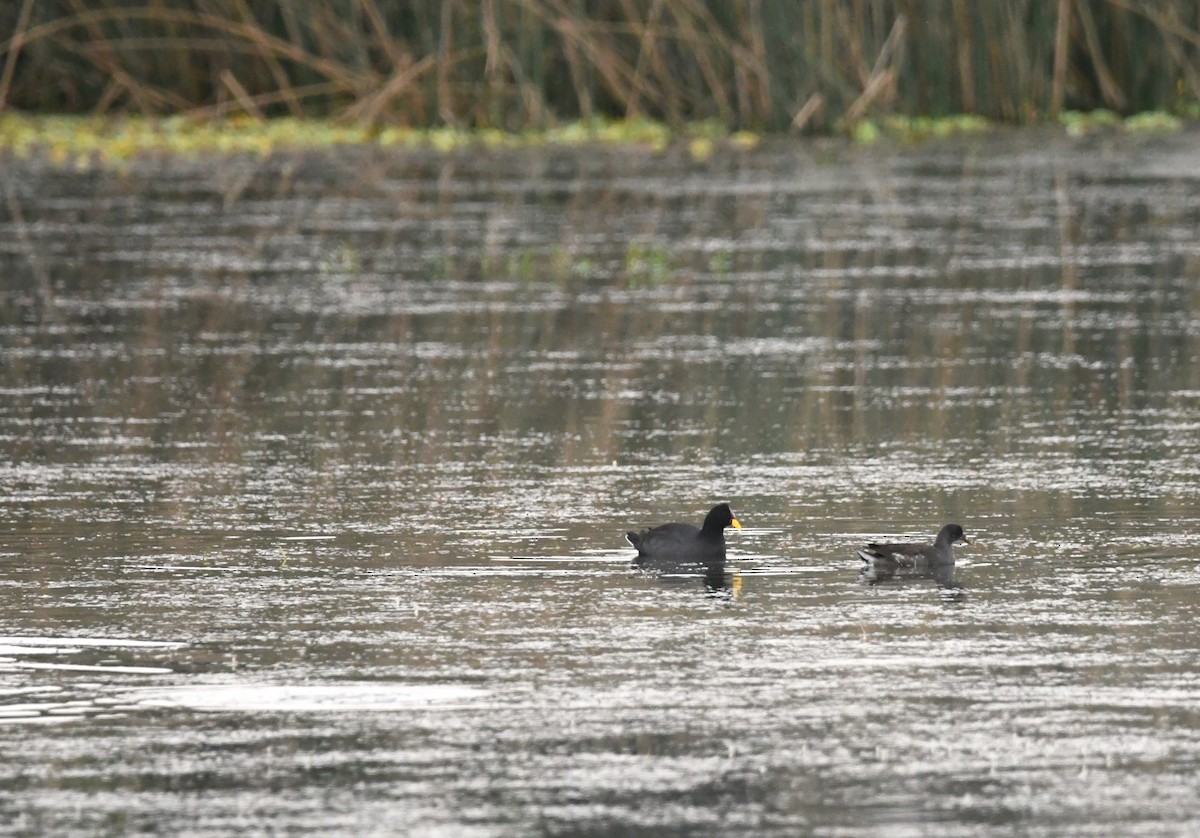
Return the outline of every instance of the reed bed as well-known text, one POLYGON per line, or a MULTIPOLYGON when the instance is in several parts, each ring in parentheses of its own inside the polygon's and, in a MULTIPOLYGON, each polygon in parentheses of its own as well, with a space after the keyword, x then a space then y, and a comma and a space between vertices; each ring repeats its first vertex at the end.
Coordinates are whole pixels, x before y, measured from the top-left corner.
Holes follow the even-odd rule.
POLYGON ((358 126, 538 130, 575 120, 647 118, 675 127, 708 120, 730 129, 827 131, 890 115, 915 117, 969 114, 1011 123, 1035 122, 1068 110, 1165 111, 1194 114, 1200 95, 1200 5, 1193 0, 635 0, 262 0, 9 0, 0 7, 0 106, 33 112, 160 115, 325 118, 358 126))

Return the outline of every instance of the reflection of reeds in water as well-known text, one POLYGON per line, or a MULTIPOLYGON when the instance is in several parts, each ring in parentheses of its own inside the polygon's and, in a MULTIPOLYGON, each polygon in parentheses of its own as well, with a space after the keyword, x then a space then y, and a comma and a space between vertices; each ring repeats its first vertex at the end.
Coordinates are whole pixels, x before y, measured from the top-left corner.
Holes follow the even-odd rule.
POLYGON ((631 0, 445 0, 440 4, 405 0, 356 0, 334 4, 304 0, 161 2, 130 0, 20 0, 0 9, 0 61, 0 106, 66 111, 269 115, 329 115, 352 122, 522 129, 574 118, 650 116, 673 124, 710 118, 730 127, 820 129, 882 114, 937 115, 971 113, 1018 122, 1069 108, 1131 110, 1173 108, 1200 97, 1200 21, 1193 0, 1161 0, 1146 4, 1124 0, 968 3, 964 0, 817 0, 801 3, 702 0, 638 3, 631 0))
POLYGON ((34 328, 32 304, 0 307, 5 343, 0 424, 11 463, 37 463, 33 478, 9 468, 22 493, 75 498, 83 480, 119 482, 89 496, 94 516, 117 516, 143 502, 158 519, 278 523, 276 492, 297 499, 290 520, 321 521, 341 505, 386 522, 417 492, 442 504, 494 503, 497 518, 511 514, 511 486, 550 484, 537 498, 596 496, 694 503, 694 495, 797 496, 856 520, 881 520, 897 496, 927 516, 970 514, 980 492, 1016 495, 1007 508, 1022 517, 1070 519, 1090 492, 1138 491, 1151 480, 1182 485, 1192 451, 1185 439, 1198 374, 1189 263, 1177 254, 1191 222, 1186 178, 1174 188, 1155 178, 1138 188, 1115 168, 1115 190, 1052 153, 1039 164, 1005 137, 947 159, 914 190, 907 167, 850 152, 849 169, 814 163, 781 146, 774 161, 720 154, 700 168, 677 156, 633 155, 619 149, 405 157, 360 151, 257 162, 250 169, 146 163, 116 177, 62 176, 41 165, 7 167, 25 214, 9 224, 52 279, 56 305, 42 306, 50 328, 34 328), (1090 251, 1078 282, 1063 260, 1090 251), (611 182, 594 175, 624 168, 611 182))
MULTIPOLYGON (((140 341, 133 353, 99 351, 84 340, 70 360, 80 380, 129 382, 88 394, 85 409, 161 427, 163 457, 180 441, 211 443, 214 459, 239 463, 256 441, 251 426, 319 463, 345 455, 336 446, 370 437, 380 461, 433 463, 447 456, 444 440, 460 433, 471 440, 451 453, 477 462, 509 456, 497 443, 518 428, 546 465, 627 462, 631 448, 673 460, 694 449, 735 454, 868 448, 875 438, 977 444, 1002 460, 1023 435, 995 430, 998 411, 1025 410, 1022 393, 1044 393, 1052 414, 1071 415, 1082 380, 1122 408, 1139 398, 1127 357, 1190 357, 1186 334, 1166 331, 1139 338, 1139 323, 1163 323, 1173 305, 1168 290, 1142 295, 1137 317, 1080 328, 1097 302, 1070 285, 1068 234, 1089 243, 1069 217, 1099 218, 1110 198, 1062 195, 1035 170, 1016 177, 1010 197, 995 195, 987 180, 956 188, 956 203, 933 215, 921 200, 910 206, 869 162, 837 182, 797 179, 731 197, 727 188, 748 175, 744 159, 731 157, 704 172, 725 188, 699 190, 691 166, 607 150, 586 156, 526 154, 414 162, 382 154, 323 160, 293 176, 266 164, 211 229, 196 222, 182 193, 165 216, 160 203, 126 200, 126 217, 98 199, 85 210, 30 205, 26 213, 51 226, 23 228, 29 252, 40 252, 68 311, 100 305, 109 293, 129 295, 121 324, 140 341), (969 258, 984 205, 997 213, 986 229, 1035 259, 1028 265, 957 264, 946 255, 957 240, 969 258), (1104 370, 1130 370, 1111 381, 1070 361, 1094 329, 1106 336, 1091 351, 1104 370), (298 431, 313 416, 337 430, 333 445, 308 447, 298 431), (595 183, 591 166, 632 168, 638 187, 595 183), (65 260, 46 242, 68 220, 80 230, 65 260), (521 200, 485 186, 542 182, 521 200), (182 280, 158 264, 172 258, 189 267, 182 280), (185 393, 163 386, 164 381, 190 381, 185 393)), ((40 355, 9 352, 5 366, 13 381, 39 380, 40 355)), ((105 187, 140 197, 152 168, 105 187)), ((1119 241, 1142 227, 1118 213, 1103 238, 1119 241)), ((231 194, 228 183, 244 175, 215 171, 204 194, 231 194)), ((13 307, 0 322, 19 329, 23 313, 13 307)), ((795 158, 759 169, 771 179, 795 158)), ((1005 416, 1000 428, 1020 426, 1020 413, 1005 416)), ((1160 229, 1186 229, 1185 216, 1160 229)), ((12 447, 39 445, 32 435, 12 447)), ((64 339, 50 332, 51 352, 64 339)))

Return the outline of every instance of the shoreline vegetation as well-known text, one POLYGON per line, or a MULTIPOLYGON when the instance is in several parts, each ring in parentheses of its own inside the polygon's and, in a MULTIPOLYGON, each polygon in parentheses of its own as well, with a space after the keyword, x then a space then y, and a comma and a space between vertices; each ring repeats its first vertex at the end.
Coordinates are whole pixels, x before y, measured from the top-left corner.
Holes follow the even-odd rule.
MULTIPOLYGON (((621 145, 657 152, 678 148, 699 162, 722 150, 746 150, 758 146, 765 136, 751 131, 730 132, 714 122, 686 125, 679 129, 648 120, 575 122, 542 131, 529 131, 518 134, 487 130, 389 128, 380 130, 367 126, 348 126, 329 121, 283 117, 261 121, 238 117, 215 120, 191 120, 179 117, 111 116, 39 116, 0 112, 0 153, 22 158, 40 157, 61 165, 121 164, 145 155, 267 155, 347 146, 422 149, 446 153, 468 148, 524 148, 543 146, 621 145)), ((880 141, 915 142, 955 136, 984 134, 1002 127, 974 116, 911 119, 893 116, 880 121, 864 120, 856 125, 848 140, 863 147, 880 141)), ((1065 112, 1057 122, 1064 134, 1075 137, 1098 132, 1151 133, 1181 130, 1185 122, 1175 115, 1162 112, 1142 113, 1123 118, 1107 110, 1088 113, 1065 112)))
POLYGON ((770 134, 841 135, 866 144, 885 137, 906 140, 985 131, 1000 125, 1059 124, 1072 135, 1097 130, 1168 130, 1200 117, 1200 5, 1193 0, 861 0, 652 0, 442 0, 344 0, 15 0, 0 5, 0 151, 75 160, 119 160, 144 152, 264 152, 350 143, 452 149, 468 145, 622 143, 659 149, 681 145, 700 159, 722 146, 747 147, 770 134))

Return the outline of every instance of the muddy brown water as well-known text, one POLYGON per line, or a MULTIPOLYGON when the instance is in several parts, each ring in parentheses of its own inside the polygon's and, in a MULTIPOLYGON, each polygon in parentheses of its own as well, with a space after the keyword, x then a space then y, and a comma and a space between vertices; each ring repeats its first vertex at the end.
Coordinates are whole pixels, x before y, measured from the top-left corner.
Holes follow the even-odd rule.
POLYGON ((696 163, 682 153, 544 149, 444 154, 347 150, 263 159, 143 160, 126 169, 64 169, 45 162, 4 160, 0 176, 0 827, 9 834, 816 835, 1172 835, 1200 831, 1200 135, 1056 137, 1007 131, 988 138, 891 148, 778 142, 696 163), (731 535, 725 586, 631 573, 624 531, 670 520, 695 522, 726 499, 746 527, 731 535), (929 538, 948 520, 967 529, 954 581, 861 582, 853 549, 870 538, 929 538))

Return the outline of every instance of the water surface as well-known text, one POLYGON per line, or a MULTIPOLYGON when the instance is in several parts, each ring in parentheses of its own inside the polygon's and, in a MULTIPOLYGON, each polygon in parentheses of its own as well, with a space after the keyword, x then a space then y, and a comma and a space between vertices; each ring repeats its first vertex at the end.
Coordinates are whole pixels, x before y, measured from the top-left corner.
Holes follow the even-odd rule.
POLYGON ((18 835, 106 832, 477 835, 1168 835, 1200 830, 1200 622, 1200 321, 1200 153, 1196 134, 1072 139, 1007 132, 986 139, 887 149, 779 142, 697 163, 682 154, 600 149, 429 154, 350 150, 283 158, 147 159, 124 171, 67 171, 39 161, 4 161, 0 241, 0 826, 18 835), (730 501, 746 529, 730 534, 729 590, 708 592, 700 579, 632 574, 623 532, 670 520, 698 521, 720 500, 730 501), (853 548, 872 538, 929 538, 948 520, 967 528, 954 583, 862 584, 853 548))

